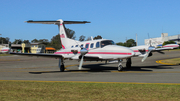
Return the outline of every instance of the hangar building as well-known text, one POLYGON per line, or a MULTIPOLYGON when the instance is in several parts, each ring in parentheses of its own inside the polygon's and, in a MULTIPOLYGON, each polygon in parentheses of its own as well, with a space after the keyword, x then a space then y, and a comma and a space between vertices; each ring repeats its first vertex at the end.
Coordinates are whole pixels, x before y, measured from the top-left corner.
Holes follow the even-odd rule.
POLYGON ((164 42, 165 41, 173 41, 177 43, 178 44, 180 44, 180 34, 172 36, 168 36, 168 33, 163 33, 162 32, 161 37, 146 39, 145 40, 145 45, 150 45, 150 39, 151 41, 151 45, 155 47, 162 46, 162 45, 164 42))

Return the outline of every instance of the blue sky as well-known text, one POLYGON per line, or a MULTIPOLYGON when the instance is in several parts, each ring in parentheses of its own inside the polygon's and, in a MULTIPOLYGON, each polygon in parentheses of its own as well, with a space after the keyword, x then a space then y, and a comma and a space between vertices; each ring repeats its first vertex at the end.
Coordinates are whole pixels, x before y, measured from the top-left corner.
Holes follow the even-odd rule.
POLYGON ((136 38, 136 32, 138 36, 138 45, 144 45, 144 39, 148 39, 148 32, 150 37, 151 38, 160 37, 162 32, 170 34, 168 36, 179 34, 180 30, 180 0, 0 0, 0 33, 0 37, 9 37, 11 42, 17 39, 27 40, 40 39, 47 39, 50 41, 52 37, 58 34, 58 27, 54 25, 32 24, 24 23, 24 21, 31 20, 56 20, 60 19, 72 21, 90 21, 91 23, 86 24, 68 25, 65 26, 75 31, 77 41, 82 34, 87 37, 101 35, 105 39, 110 39, 116 42, 125 42, 126 38, 129 39, 131 38, 135 40, 136 38))

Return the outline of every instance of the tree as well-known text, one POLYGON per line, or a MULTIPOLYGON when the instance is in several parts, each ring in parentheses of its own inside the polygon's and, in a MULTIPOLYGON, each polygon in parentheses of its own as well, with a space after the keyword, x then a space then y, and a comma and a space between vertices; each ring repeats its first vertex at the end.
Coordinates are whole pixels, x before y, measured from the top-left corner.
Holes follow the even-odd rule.
POLYGON ((169 44, 176 44, 176 42, 172 41, 165 41, 163 44, 163 46, 169 44))
POLYGON ((66 31, 67 37, 71 39, 75 39, 76 38, 75 33, 76 32, 68 28, 66 28, 66 31))
POLYGON ((136 43, 134 39, 130 39, 126 41, 126 45, 127 47, 131 47, 136 46, 136 43))
POLYGON ((87 41, 91 40, 91 37, 89 37, 85 40, 87 41))
POLYGON ((59 49, 61 49, 62 45, 61 46, 60 35, 58 33, 55 37, 54 35, 52 39, 51 38, 50 46, 53 47, 58 50, 59 49))
POLYGON ((22 39, 14 39, 16 40, 12 43, 15 44, 19 44, 23 43, 22 39))
POLYGON ((39 39, 38 42, 39 42, 46 45, 46 46, 50 44, 51 43, 47 40, 49 39, 39 39))
POLYGON ((11 38, 5 37, 7 38, 0 37, 0 44, 8 44, 10 39, 11 38))
POLYGON ((28 44, 30 43, 29 40, 24 40, 23 43, 28 44))
POLYGON ((79 41, 84 41, 85 40, 85 36, 81 35, 79 38, 79 41))
POLYGON ((103 38, 99 35, 93 38, 94 40, 97 39, 101 39, 103 38))
POLYGON ((33 39, 31 42, 31 43, 35 43, 39 41, 37 39, 33 39))
POLYGON ((116 43, 116 45, 123 46, 125 46, 123 42, 118 42, 120 43, 116 43))
POLYGON ((124 42, 115 43, 118 45, 122 46, 131 47, 136 46, 136 43, 134 39, 131 39, 127 40, 127 41, 123 43, 124 42))

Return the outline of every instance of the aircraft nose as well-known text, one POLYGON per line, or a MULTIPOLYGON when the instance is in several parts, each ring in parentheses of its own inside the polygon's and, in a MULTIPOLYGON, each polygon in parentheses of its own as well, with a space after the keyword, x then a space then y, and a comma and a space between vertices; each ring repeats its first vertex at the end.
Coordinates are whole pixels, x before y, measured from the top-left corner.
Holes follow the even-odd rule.
POLYGON ((132 49, 131 51, 131 55, 134 56, 135 54, 135 53, 132 49))
POLYGON ((134 56, 135 54, 135 53, 132 49, 125 47, 121 47, 118 49, 122 52, 126 52, 124 53, 129 56, 134 56))
POLYGON ((128 48, 128 51, 129 55, 134 56, 135 54, 136 53, 132 50, 128 48))

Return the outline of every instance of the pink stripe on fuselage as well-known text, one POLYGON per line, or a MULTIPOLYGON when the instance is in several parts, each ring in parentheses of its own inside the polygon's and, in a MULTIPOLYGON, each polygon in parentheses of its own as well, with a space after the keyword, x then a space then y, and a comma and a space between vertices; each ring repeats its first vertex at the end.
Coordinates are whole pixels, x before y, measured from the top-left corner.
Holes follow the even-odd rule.
MULTIPOLYGON (((132 53, 126 53, 120 52, 122 53, 118 52, 89 52, 86 54, 103 54, 116 55, 132 55, 132 53)), ((75 54, 72 52, 56 52, 53 54, 75 54)), ((80 54, 80 52, 77 53, 80 54)))
POLYGON ((10 49, 3 49, 0 51, 8 51, 10 49))
POLYGON ((180 47, 177 45, 170 45, 168 46, 162 46, 165 47, 180 47))

